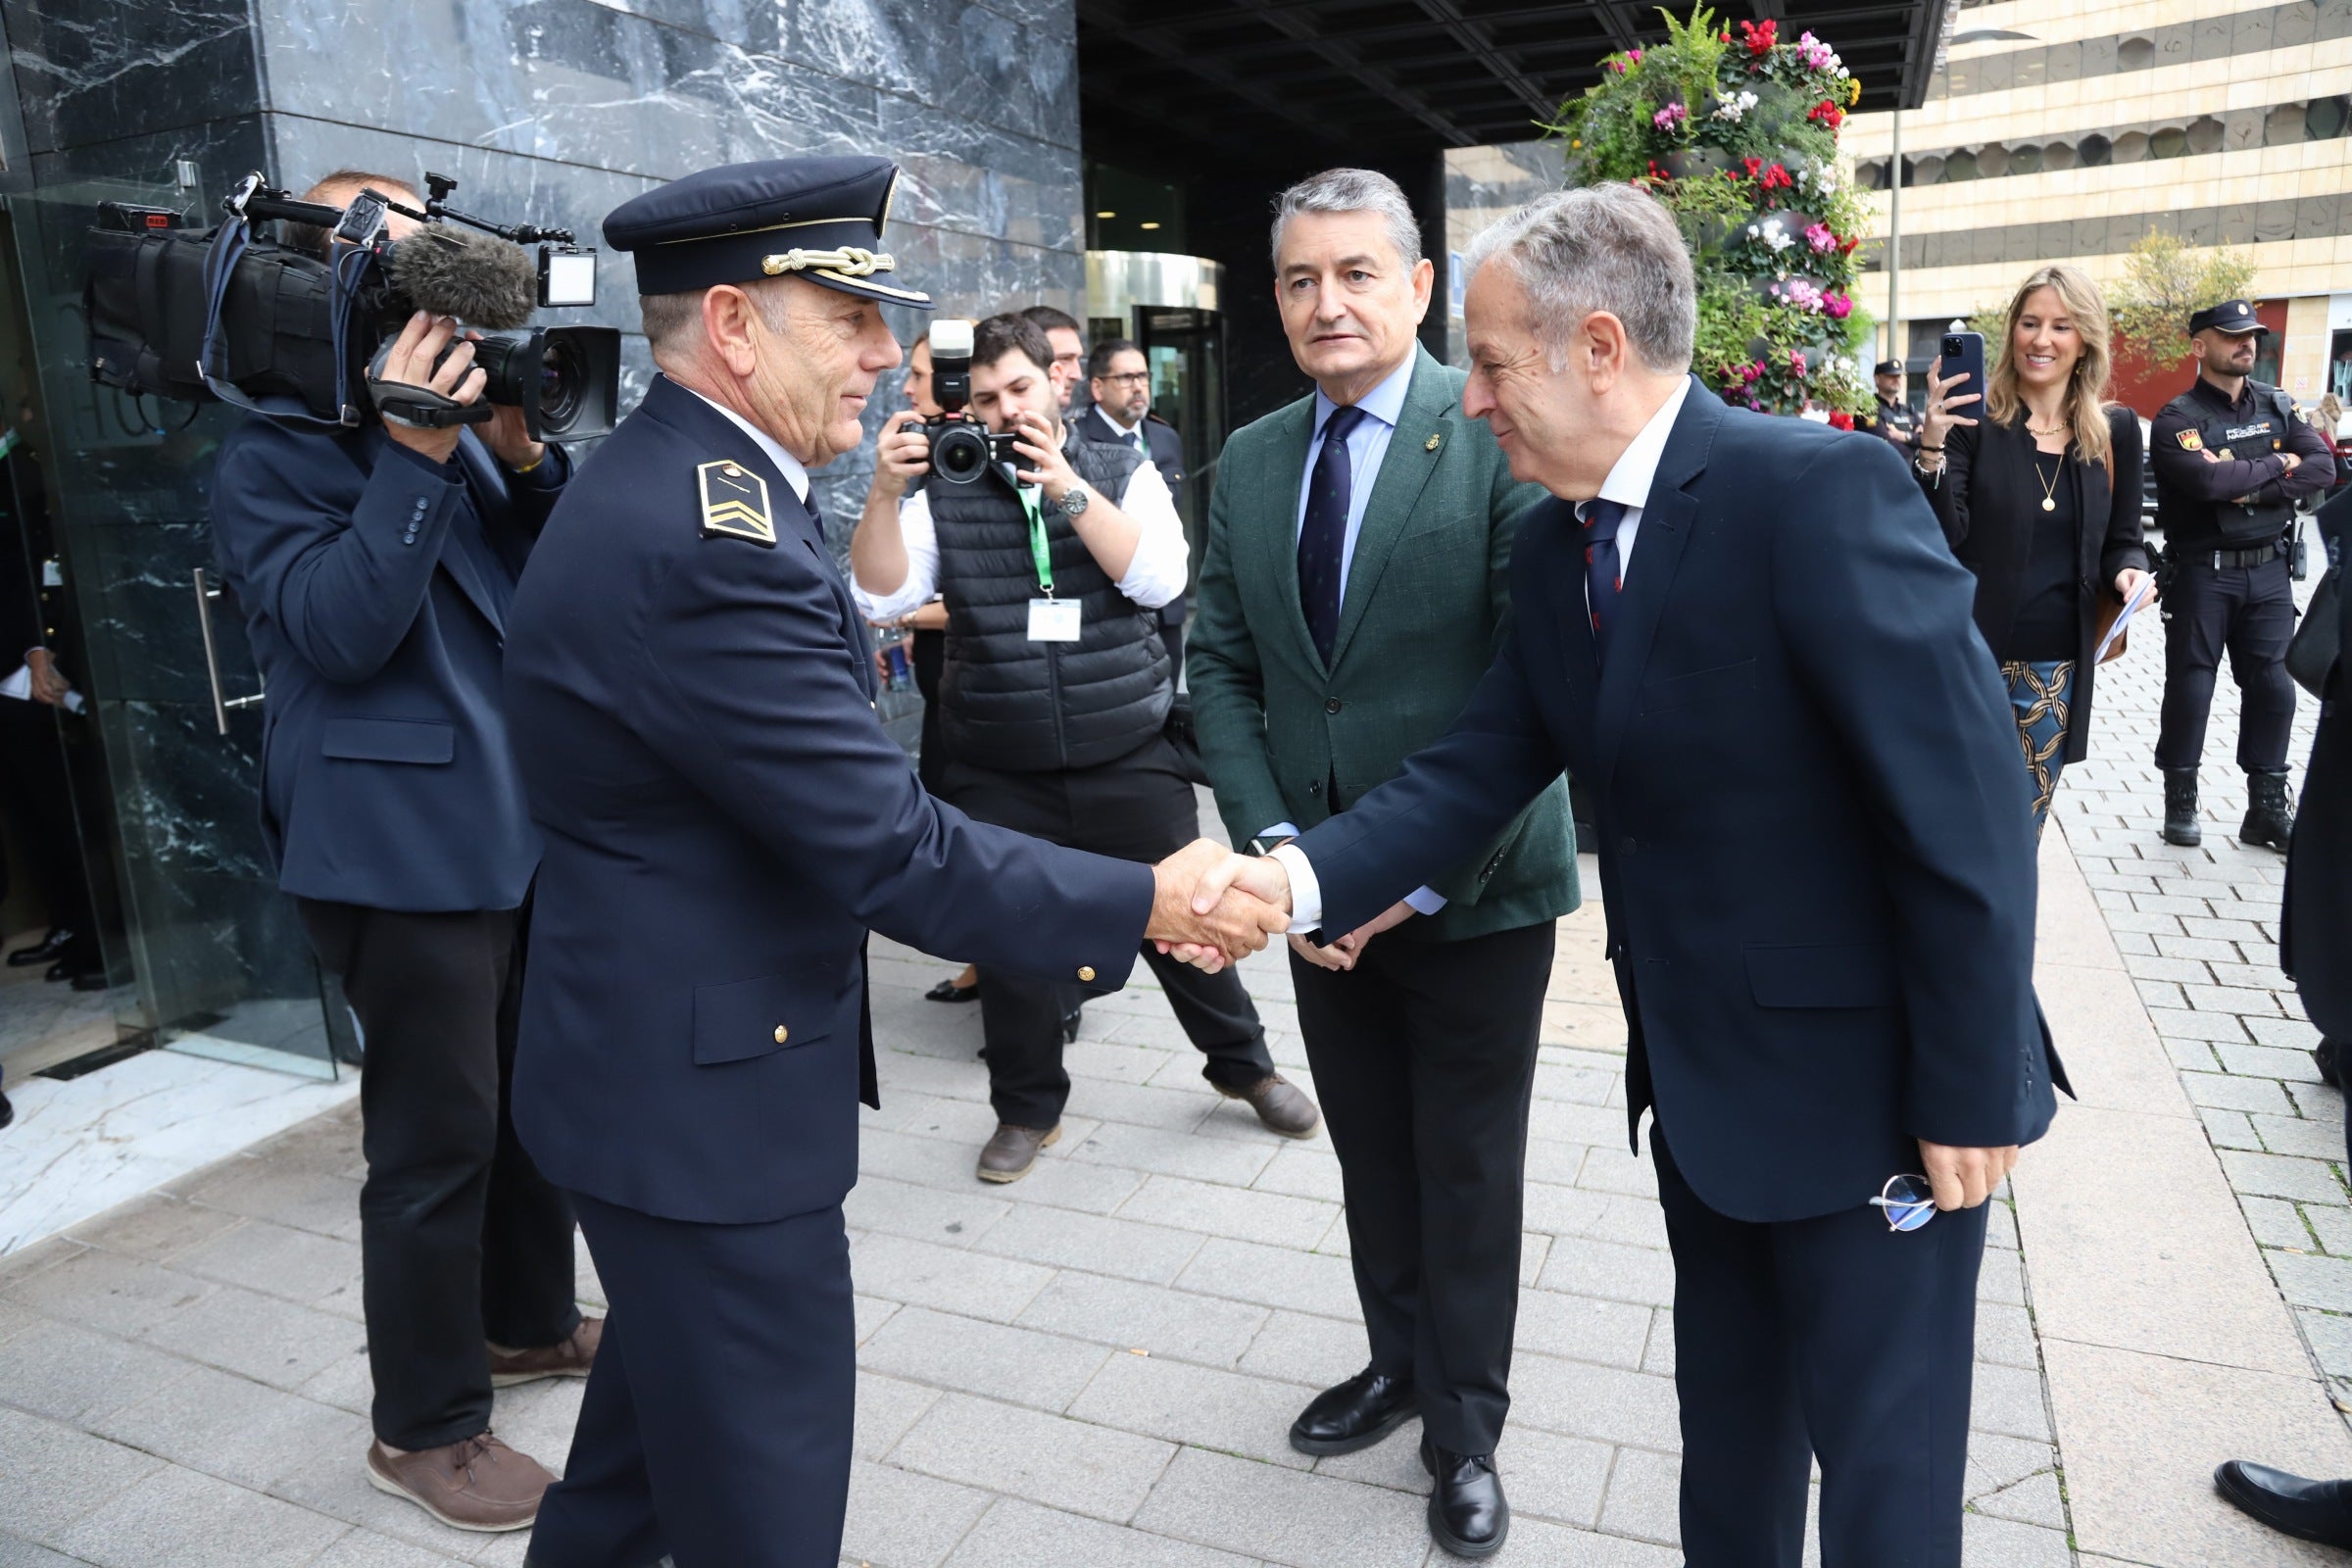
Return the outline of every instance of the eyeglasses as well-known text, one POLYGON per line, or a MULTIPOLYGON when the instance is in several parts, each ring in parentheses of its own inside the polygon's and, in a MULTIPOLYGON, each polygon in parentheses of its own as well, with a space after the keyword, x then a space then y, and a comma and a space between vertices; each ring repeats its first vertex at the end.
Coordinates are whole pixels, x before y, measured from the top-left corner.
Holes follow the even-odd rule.
POLYGON ((1106 374, 1097 378, 1114 385, 1142 385, 1147 383, 1150 377, 1148 371, 1139 371, 1106 374))
POLYGON ((1880 1196, 1868 1200, 1884 1210, 1890 1230, 1898 1232, 1914 1231, 1924 1226, 1936 1212, 1931 1185, 1924 1175, 1896 1175, 1888 1180, 1880 1196))

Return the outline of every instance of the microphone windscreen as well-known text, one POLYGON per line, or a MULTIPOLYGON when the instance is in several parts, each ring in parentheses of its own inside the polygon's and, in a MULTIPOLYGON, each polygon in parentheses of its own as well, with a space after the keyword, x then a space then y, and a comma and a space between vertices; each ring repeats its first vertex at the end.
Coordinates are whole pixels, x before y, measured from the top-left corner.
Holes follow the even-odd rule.
POLYGON ((489 330, 508 330, 527 324, 537 306, 537 268, 531 253, 505 239, 445 224, 427 224, 391 247, 385 263, 393 288, 409 308, 459 318, 467 324, 489 330))

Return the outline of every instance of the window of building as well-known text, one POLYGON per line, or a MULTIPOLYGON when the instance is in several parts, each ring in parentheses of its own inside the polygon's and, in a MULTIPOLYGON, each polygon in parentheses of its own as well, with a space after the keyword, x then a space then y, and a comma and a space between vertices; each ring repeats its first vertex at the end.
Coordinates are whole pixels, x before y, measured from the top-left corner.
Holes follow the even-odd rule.
POLYGON ((2143 34, 2127 36, 2119 42, 2117 50, 2117 64, 2120 71, 2133 71, 2149 69, 2154 64, 2156 53, 2155 40, 2143 34))

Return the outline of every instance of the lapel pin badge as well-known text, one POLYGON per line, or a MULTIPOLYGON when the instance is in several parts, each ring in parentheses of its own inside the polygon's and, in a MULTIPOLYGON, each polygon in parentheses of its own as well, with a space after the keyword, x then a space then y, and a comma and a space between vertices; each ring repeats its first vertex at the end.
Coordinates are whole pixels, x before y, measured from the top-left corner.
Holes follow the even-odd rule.
POLYGON ((1425 450, 1433 453, 1439 450, 1442 443, 1442 435, 1432 434, 1428 438, 1425 444, 1425 450))

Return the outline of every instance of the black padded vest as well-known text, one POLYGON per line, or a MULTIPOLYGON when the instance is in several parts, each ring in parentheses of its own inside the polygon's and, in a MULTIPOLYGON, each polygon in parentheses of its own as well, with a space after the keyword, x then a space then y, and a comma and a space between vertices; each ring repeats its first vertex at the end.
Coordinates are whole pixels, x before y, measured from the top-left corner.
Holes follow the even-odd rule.
MULTIPOLYGON (((1028 640, 1029 601, 1041 596, 1024 511, 1008 487, 993 474, 972 485, 926 485, 940 551, 938 582, 949 612, 940 694, 942 727, 951 756, 978 766, 1016 772, 1065 771, 1110 761, 1138 750, 1161 731, 1174 697, 1173 666, 1158 631, 1158 614, 1128 600, 1091 555, 1058 506, 1043 507, 1057 598, 1081 603, 1082 636, 1072 644, 1028 640)), ((1143 459, 1129 448, 1070 440, 1063 448, 1075 471, 1101 496, 1116 502, 1143 459)))

